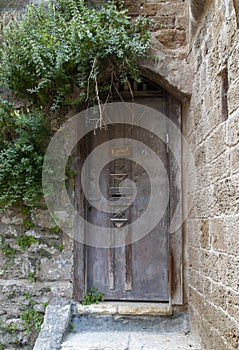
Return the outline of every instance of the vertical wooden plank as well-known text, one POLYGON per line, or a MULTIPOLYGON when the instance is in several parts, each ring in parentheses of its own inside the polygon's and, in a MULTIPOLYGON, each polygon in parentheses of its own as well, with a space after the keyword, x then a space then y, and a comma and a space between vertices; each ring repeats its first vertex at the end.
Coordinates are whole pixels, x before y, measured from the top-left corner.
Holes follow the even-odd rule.
MULTIPOLYGON (((86 290, 86 282, 85 278, 86 264, 86 255, 85 244, 83 243, 81 237, 85 234, 79 230, 84 230, 84 228, 80 226, 76 218, 75 225, 74 253, 73 261, 74 263, 74 272, 73 299, 77 301, 82 301, 84 297, 86 290)), ((86 140, 82 140, 75 148, 74 157, 75 162, 74 167, 76 172, 75 183, 75 207, 79 214, 83 217, 85 216, 85 211, 84 196, 82 192, 81 183, 81 170, 84 158, 85 148, 85 144, 86 140)))
MULTIPOLYGON (((169 176, 170 180, 170 220, 172 220, 176 207, 180 208, 180 214, 177 219, 179 223, 179 228, 174 232, 170 233, 169 240, 171 255, 170 259, 171 269, 171 300, 172 304, 179 305, 183 305, 183 296, 182 285, 183 281, 182 268, 182 247, 183 243, 182 238, 182 176, 180 168, 175 159, 174 155, 170 151, 169 156, 169 166, 170 172, 169 176)), ((173 123, 178 127, 179 132, 181 132, 181 103, 175 98, 170 95, 168 99, 168 116, 173 123)), ((169 149, 174 149, 177 153, 177 158, 182 163, 181 159, 182 155, 182 140, 178 136, 173 134, 171 129, 169 131, 169 149)))
MULTIPOLYGON (((109 288, 110 290, 114 290, 115 288, 115 248, 110 248, 108 250, 108 256, 109 280, 109 288)), ((114 230, 112 230, 110 226, 109 228, 109 242, 111 247, 113 247, 115 239, 114 238, 114 230)), ((110 225, 110 223, 109 222, 109 227, 110 225)))
POLYGON ((132 244, 129 244, 129 243, 131 239, 131 235, 129 231, 125 229, 125 252, 124 256, 125 260, 125 290, 127 291, 131 291, 132 289, 132 248, 132 244))

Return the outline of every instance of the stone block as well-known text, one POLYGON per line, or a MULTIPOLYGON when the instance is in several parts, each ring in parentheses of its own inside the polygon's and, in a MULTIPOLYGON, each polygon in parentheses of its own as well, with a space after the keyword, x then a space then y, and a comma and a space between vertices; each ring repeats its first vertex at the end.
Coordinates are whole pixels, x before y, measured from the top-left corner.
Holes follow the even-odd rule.
POLYGON ((237 290, 239 283, 239 258, 237 255, 236 257, 221 253, 218 257, 218 281, 219 281, 226 286, 231 288, 235 290, 237 290))
POLYGON ((196 248, 192 247, 189 247, 188 250, 188 263, 189 267, 194 268, 192 269, 199 270, 200 268, 200 250, 196 248))
POLYGON ((44 320, 40 333, 36 341, 35 345, 33 349, 36 350, 56 350, 60 349, 61 343, 64 336, 68 328, 72 314, 71 307, 71 302, 63 298, 54 298, 49 304, 46 309, 44 320))
POLYGON ((206 165, 206 154, 208 150, 207 149, 205 143, 204 143, 200 145, 199 146, 193 153, 194 158, 195 162, 195 166, 198 168, 199 168, 206 165))
POLYGON ((235 147, 230 150, 230 168, 233 174, 234 173, 238 173, 239 171, 239 145, 235 147))
POLYGON ((204 296, 195 289, 190 286, 189 287, 189 301, 190 303, 200 316, 202 319, 204 316, 205 300, 204 296))
POLYGON ((147 4, 143 4, 140 8, 140 13, 141 15, 150 16, 154 16, 158 13, 159 5, 160 4, 151 4, 145 3, 147 4))
POLYGON ((200 242, 201 248, 206 249, 210 249, 210 240, 209 229, 209 225, 208 220, 202 220, 199 225, 200 233, 200 242))
POLYGON ((59 256, 51 259, 45 258, 41 259, 41 263, 40 264, 41 268, 39 272, 39 275, 42 280, 49 281, 63 280, 67 280, 71 279, 72 264, 72 260, 68 259, 63 256, 59 256))
POLYGON ((123 304, 118 306, 118 314, 121 315, 127 315, 144 316, 148 316, 146 315, 153 316, 166 315, 170 315, 174 312, 171 305, 163 304, 159 304, 153 303, 155 304, 140 303, 140 305, 135 304, 131 304, 125 305, 123 304))
POLYGON ((185 30, 186 32, 187 26, 187 18, 185 17, 181 17, 177 16, 176 18, 175 25, 176 29, 183 30, 185 30))
POLYGON ((23 224, 23 215, 16 210, 6 210, 0 217, 2 223, 8 225, 19 225, 23 224))
POLYGON ((221 155, 210 164, 210 171, 209 169, 210 175, 210 180, 211 184, 215 183, 215 181, 226 178, 227 177, 230 175, 230 163, 229 154, 226 152, 225 152, 221 155))
POLYGON ((224 219, 219 218, 215 218, 210 220, 210 233, 212 241, 212 246, 214 250, 219 251, 226 251, 226 244, 225 240, 226 234, 226 225, 224 219))
POLYGON ((164 2, 159 4, 158 3, 157 11, 157 15, 163 15, 179 17, 179 16, 181 17, 185 16, 186 12, 186 8, 185 3, 181 2, 177 2, 177 4, 174 3, 176 2, 164 2))
POLYGON ((202 294, 203 292, 203 278, 201 274, 197 271, 191 268, 189 270, 189 282, 190 286, 196 290, 200 293, 202 294))
MULTIPOLYGON (((226 136, 227 144, 230 146, 236 146, 239 142, 239 113, 235 114, 227 120, 226 131, 226 136)), ((238 100, 237 101, 238 103, 238 100)))
POLYGON ((228 74, 229 84, 233 84, 238 78, 239 57, 239 45, 237 44, 238 45, 234 45, 233 50, 228 58, 228 74))
POLYGON ((238 255, 239 249, 238 229, 239 225, 239 216, 237 215, 238 216, 229 217, 225 219, 226 230, 225 243, 228 255, 229 254, 233 254, 236 256, 238 255))
POLYGON ((220 307, 221 308, 224 310, 226 310, 227 292, 227 291, 226 287, 220 284, 216 283, 212 283, 212 291, 211 295, 210 300, 216 307, 220 307))
POLYGON ((100 303, 98 304, 86 305, 78 304, 77 306, 77 310, 79 314, 94 314, 109 315, 113 315, 117 313, 118 309, 118 305, 115 303, 100 303))
POLYGON ((200 244, 200 240, 199 227, 198 220, 192 220, 188 219, 186 222, 186 229, 187 241, 189 245, 190 246, 194 247, 199 248, 200 244))
POLYGON ((200 339, 200 344, 201 342, 202 349, 213 349, 213 335, 215 335, 215 329, 214 329, 212 324, 208 323, 205 318, 204 318, 200 315, 197 316, 200 318, 201 318, 201 320, 198 324, 198 328, 197 331, 199 335, 200 339), (210 332, 208 331, 210 328, 210 332))
POLYGON ((196 176, 197 189, 202 189, 211 185, 210 168, 210 166, 208 165, 203 167, 197 171, 196 176))
POLYGON ((214 204, 213 199, 213 189, 210 185, 210 187, 208 187, 196 192, 195 194, 194 207, 195 217, 199 219, 200 218, 208 218, 211 216, 213 204, 214 204))
POLYGON ((36 226, 38 226, 46 228, 50 228, 56 226, 56 225, 50 214, 51 213, 47 210, 36 209, 38 210, 34 211, 31 215, 31 218, 33 222, 36 226))
MULTIPOLYGON (((154 21, 158 22, 161 27, 162 25, 162 29, 171 29, 175 28, 175 17, 173 16, 169 16, 161 15, 159 16, 154 16, 152 17, 154 21)), ((156 27, 157 29, 157 24, 156 27)))
POLYGON ((200 102, 196 104, 193 108, 192 116, 194 121, 194 129, 197 126, 200 121, 202 117, 202 102, 200 99, 200 102))
POLYGON ((207 139, 206 143, 207 153, 207 162, 210 162, 221 154, 225 151, 226 143, 225 134, 225 130, 224 125, 220 125, 211 136, 207 139))
POLYGON ((239 292, 229 289, 226 295, 226 310, 228 314, 236 320, 238 319, 239 311, 239 292))
POLYGON ((156 40, 157 40, 163 45, 167 48, 174 49, 172 48, 180 47, 186 44, 186 35, 185 31, 182 31, 174 29, 160 29, 154 36, 156 40))
POLYGON ((212 195, 213 199, 213 205, 212 212, 216 215, 234 215, 239 213, 239 204, 238 193, 239 187, 238 174, 237 176, 229 178, 227 178, 224 180, 216 182, 214 186, 212 195))
POLYGON ((228 106, 229 114, 231 114, 236 111, 238 110, 239 91, 238 87, 239 83, 238 77, 234 82, 229 85, 228 93, 227 94, 228 106))
POLYGON ((210 297, 212 293, 212 281, 211 279, 204 276, 203 277, 203 296, 204 294, 207 298, 211 298, 210 297))
POLYGON ((238 342, 239 338, 238 327, 237 323, 228 317, 222 309, 218 308, 217 308, 212 304, 207 302, 206 307, 206 319, 209 321, 207 322, 213 325, 213 326, 217 331, 217 336, 219 336, 219 338, 224 338, 225 340, 228 344, 228 348, 233 347, 231 348, 237 349, 238 347, 238 342))
POLYGON ((210 229, 212 237, 212 241, 213 247, 215 250, 227 252, 228 254, 232 254, 236 255, 238 253, 239 249, 239 244, 237 234, 237 229, 239 220, 238 217, 231 217, 223 219, 217 218, 211 220, 211 225, 210 229))
POLYGON ((200 271, 206 276, 210 278, 215 281, 219 281, 220 278, 219 273, 219 266, 218 268, 219 261, 219 257, 216 253, 208 251, 202 251, 200 255, 200 265, 199 265, 201 269, 200 271))

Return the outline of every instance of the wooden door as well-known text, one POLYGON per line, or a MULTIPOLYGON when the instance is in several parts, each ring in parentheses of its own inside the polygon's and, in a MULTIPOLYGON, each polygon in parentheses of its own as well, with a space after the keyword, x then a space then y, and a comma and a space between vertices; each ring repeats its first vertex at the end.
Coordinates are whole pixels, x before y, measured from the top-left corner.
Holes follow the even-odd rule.
MULTIPOLYGON (((115 124, 109 126, 107 130, 98 131, 89 135, 88 141, 87 154, 89 154, 95 149, 108 140, 113 140, 113 145, 109 146, 109 152, 111 156, 110 162, 104 167, 100 175, 100 186, 102 194, 115 206, 113 214, 96 209, 98 198, 94 198, 94 187, 99 175, 93 170, 96 159, 92 158, 89 168, 89 193, 92 193, 91 203, 85 200, 85 206, 87 221, 97 226, 109 227, 109 240, 117 240, 117 235, 125 236, 125 245, 117 248, 99 248, 88 246, 85 253, 86 263, 86 285, 87 289, 95 287, 104 292, 106 300, 160 301, 169 301, 169 238, 168 234, 169 220, 169 205, 165 211, 163 217, 155 228, 141 239, 129 244, 133 236, 137 236, 137 232, 133 232, 128 229, 128 225, 132 223, 140 217, 147 207, 150 197, 151 186, 149 176, 145 170, 139 163, 127 158, 128 153, 139 151, 132 144, 131 140, 136 140, 145 144, 153 150, 160 159, 165 169, 168 169, 168 159, 167 146, 156 135, 142 128, 130 125, 115 124), (127 202, 130 198, 132 189, 128 185, 119 192, 119 183, 125 179, 132 180, 137 188, 137 195, 132 204, 128 207, 127 202), (114 140, 120 138, 124 140, 118 141, 114 145, 114 140), (118 198, 122 198, 119 205, 118 198)), ((165 96, 156 98, 140 98, 135 101, 154 108, 165 114, 167 105, 165 96)), ((158 190, 159 201, 164 199, 160 197, 163 188, 167 186, 165 177, 161 178, 158 190)), ((165 125, 165 134, 167 131, 167 125, 165 125)), ((152 162, 151 167, 156 166, 152 162)))

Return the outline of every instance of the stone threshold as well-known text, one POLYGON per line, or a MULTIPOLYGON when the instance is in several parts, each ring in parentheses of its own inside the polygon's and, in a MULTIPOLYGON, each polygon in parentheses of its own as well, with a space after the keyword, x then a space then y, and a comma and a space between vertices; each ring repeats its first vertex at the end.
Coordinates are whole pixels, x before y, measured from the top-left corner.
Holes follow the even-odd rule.
POLYGON ((105 301, 107 302, 102 302, 98 304, 85 305, 79 304, 77 306, 77 312, 82 315, 90 315, 94 314, 99 315, 106 315, 143 316, 169 316, 173 314, 173 309, 171 304, 165 303, 159 303, 125 302, 109 302, 105 301))

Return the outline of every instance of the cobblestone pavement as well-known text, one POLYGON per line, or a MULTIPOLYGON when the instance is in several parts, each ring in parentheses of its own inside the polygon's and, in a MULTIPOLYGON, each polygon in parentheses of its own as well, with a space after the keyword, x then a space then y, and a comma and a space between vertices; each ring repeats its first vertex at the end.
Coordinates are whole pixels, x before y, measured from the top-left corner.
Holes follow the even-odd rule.
POLYGON ((142 350, 200 350, 201 348, 193 339, 190 334, 174 333, 163 333, 157 334, 153 333, 133 332, 88 332, 69 333, 62 345, 61 350, 142 350))

